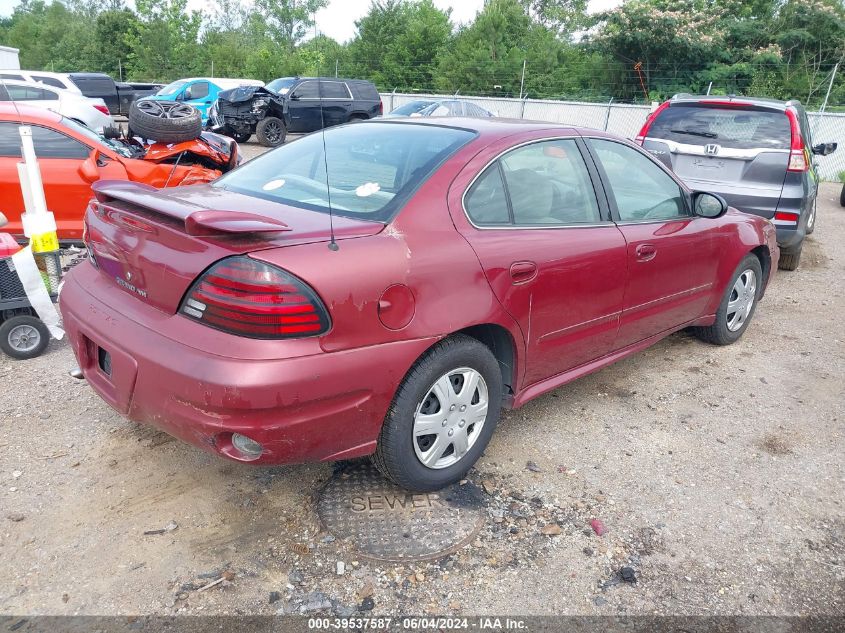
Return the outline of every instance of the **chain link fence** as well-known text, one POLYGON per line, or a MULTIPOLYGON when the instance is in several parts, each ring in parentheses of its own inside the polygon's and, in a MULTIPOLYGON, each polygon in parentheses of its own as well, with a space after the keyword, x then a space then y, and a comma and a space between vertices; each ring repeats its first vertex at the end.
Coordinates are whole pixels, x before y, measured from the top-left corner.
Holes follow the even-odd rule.
MULTIPOLYGON (((633 138, 638 133, 651 110, 650 106, 615 103, 611 101, 605 104, 588 102, 468 96, 458 95, 460 99, 474 103, 500 117, 535 120, 603 130, 627 138, 633 138)), ((839 181, 839 172, 845 172, 845 113, 808 113, 814 143, 827 142, 837 142, 840 149, 826 157, 815 156, 814 160, 818 165, 821 178, 827 181, 839 181)), ((453 99, 453 95, 411 93, 382 93, 385 113, 417 99, 453 99)))

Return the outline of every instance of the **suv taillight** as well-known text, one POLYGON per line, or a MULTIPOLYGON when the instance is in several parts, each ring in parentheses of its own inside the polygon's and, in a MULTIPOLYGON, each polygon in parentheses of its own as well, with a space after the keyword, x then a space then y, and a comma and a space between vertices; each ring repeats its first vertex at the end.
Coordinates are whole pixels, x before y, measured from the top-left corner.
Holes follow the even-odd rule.
POLYGON ((650 127, 662 111, 669 107, 670 102, 666 101, 651 113, 648 116, 639 133, 635 138, 635 142, 642 145, 648 133, 650 127))
POLYGON ((289 273, 274 266, 242 256, 220 260, 196 280, 182 301, 179 312, 210 327, 241 336, 262 339, 300 338, 324 334, 329 328, 329 318, 326 308, 313 290, 303 282, 289 273))
POLYGON ((99 104, 95 104, 93 107, 100 112, 106 115, 110 115, 110 111, 106 105, 99 104))
POLYGON ((791 108, 787 106, 786 113, 789 120, 791 132, 790 155, 787 171, 796 172, 805 172, 809 170, 809 164, 806 153, 805 144, 800 132, 800 128, 796 112, 791 108))
POLYGON ((378 113, 379 115, 383 115, 383 101, 380 100, 379 103, 378 109, 378 113))

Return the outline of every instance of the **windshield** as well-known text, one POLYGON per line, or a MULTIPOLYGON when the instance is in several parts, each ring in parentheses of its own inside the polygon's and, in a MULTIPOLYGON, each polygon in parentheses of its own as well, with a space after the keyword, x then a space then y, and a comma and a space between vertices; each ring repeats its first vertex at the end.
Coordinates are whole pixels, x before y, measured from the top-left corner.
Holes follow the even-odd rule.
POLYGON ((283 95, 287 93, 296 81, 296 78, 278 78, 266 84, 266 88, 278 94, 283 95))
POLYGON ((105 146, 125 157, 132 157, 132 152, 126 145, 114 139, 107 139, 103 136, 95 132, 86 126, 80 124, 68 118, 61 117, 61 125, 66 127, 89 139, 95 146, 105 146))
POLYGON ((690 106, 674 106, 664 109, 648 130, 648 138, 665 139, 688 145, 702 145, 713 143, 727 148, 744 149, 789 149, 791 137, 788 117, 782 112, 749 110, 733 107, 729 108, 690 106))
POLYGON ((390 112, 391 115, 402 116, 409 116, 414 113, 417 113, 436 102, 429 100, 415 100, 396 108, 390 112))
POLYGON ((264 154, 216 181, 213 186, 289 205, 325 213, 329 211, 329 199, 333 213, 345 216, 386 222, 445 159, 474 137, 474 133, 466 130, 428 125, 372 122, 344 126, 309 135, 264 154), (326 162, 329 174, 326 178, 326 162))
POLYGON ((164 96, 174 95, 180 92, 187 82, 183 80, 178 80, 180 81, 175 81, 165 86, 159 90, 155 95, 164 96))

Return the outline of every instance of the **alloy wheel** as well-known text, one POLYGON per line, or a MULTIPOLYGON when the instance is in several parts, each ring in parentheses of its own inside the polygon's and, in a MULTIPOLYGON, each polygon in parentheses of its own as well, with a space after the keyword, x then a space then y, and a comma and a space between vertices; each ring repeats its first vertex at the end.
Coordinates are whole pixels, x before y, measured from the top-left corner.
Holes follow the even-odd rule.
POLYGON ((268 141, 272 143, 278 143, 280 139, 281 135, 281 127, 279 123, 274 122, 270 122, 265 126, 264 133, 268 141))
POLYGON ((479 437, 487 417, 489 403, 488 388, 481 374, 474 369, 462 367, 442 375, 428 390, 417 408, 414 416, 413 435, 414 450, 419 461, 425 466, 432 469, 446 468, 458 462, 468 453, 479 437))
POLYGON ((738 277, 731 291, 727 307, 726 317, 728 330, 735 332, 741 328, 750 314, 756 299, 756 284, 757 280, 755 271, 750 269, 745 269, 738 277))

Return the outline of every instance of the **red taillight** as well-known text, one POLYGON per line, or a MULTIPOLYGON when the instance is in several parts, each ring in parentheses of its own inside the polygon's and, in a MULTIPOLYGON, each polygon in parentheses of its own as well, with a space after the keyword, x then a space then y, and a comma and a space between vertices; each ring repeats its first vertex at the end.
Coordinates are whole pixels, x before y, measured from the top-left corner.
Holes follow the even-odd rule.
POLYGON ((378 112, 380 116, 381 115, 383 114, 383 102, 380 100, 378 108, 378 112))
POLYGON ((302 281, 283 270, 247 257, 240 256, 222 260, 214 265, 196 280, 182 301, 179 312, 210 327, 241 336, 264 339, 298 338, 323 334, 329 329, 328 314, 322 302, 313 290, 302 281))
POLYGON ((638 144, 642 145, 650 127, 662 111, 669 107, 670 102, 666 101, 659 106, 655 111, 649 114, 639 133, 635 138, 635 140, 638 144))
POLYGON ((800 132, 800 128, 796 112, 792 108, 788 107, 785 111, 790 123, 791 134, 790 155, 787 171, 796 172, 805 172, 809 170, 809 163, 804 142, 800 132))
POLYGON ((799 214, 797 213, 779 211, 774 214, 774 220, 793 223, 798 223, 799 214))
POLYGON ((95 104, 93 107, 97 110, 106 115, 110 115, 110 113, 106 105, 95 104))

